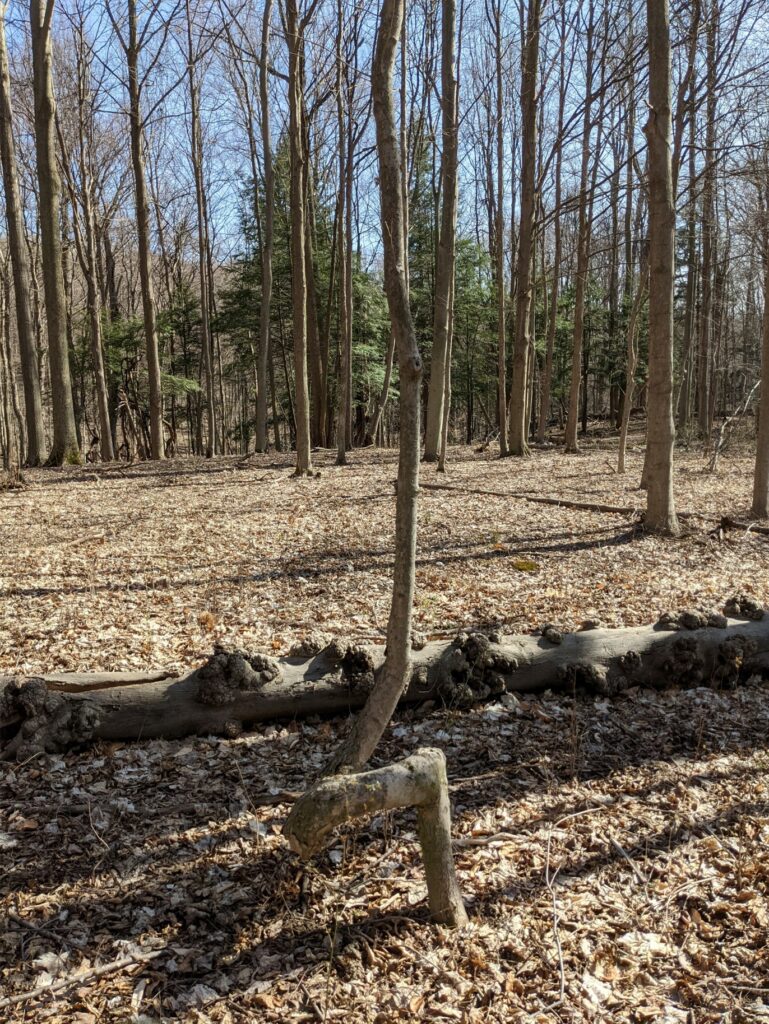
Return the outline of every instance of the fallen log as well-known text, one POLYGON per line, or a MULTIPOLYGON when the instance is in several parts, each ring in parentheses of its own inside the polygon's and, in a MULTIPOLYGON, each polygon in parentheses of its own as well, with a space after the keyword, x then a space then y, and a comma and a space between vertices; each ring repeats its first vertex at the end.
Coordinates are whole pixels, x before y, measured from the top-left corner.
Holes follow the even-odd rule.
MULTIPOLYGON (((501 497, 580 511, 586 511, 604 514, 615 514, 627 517, 634 516, 643 516, 644 510, 641 504, 634 506, 621 506, 598 502, 589 502, 558 497, 550 497, 524 491, 500 491, 472 488, 466 488, 449 485, 420 482, 420 490, 449 491, 486 496, 501 497)), ((688 519, 705 518, 703 513, 682 511, 677 513, 679 519, 688 519)))
MULTIPOLYGON (((42 751, 54 752, 98 739, 110 741, 204 734, 236 735, 246 726, 262 721, 353 712, 362 706, 384 663, 384 648, 344 644, 337 640, 320 649, 297 650, 282 659, 218 648, 205 664, 183 677, 112 685, 103 673, 86 685, 73 686, 66 676, 9 680, 0 687, 0 759, 25 758, 42 751)), ((463 631, 452 639, 435 640, 412 652, 412 676, 400 704, 437 700, 458 708, 508 692, 588 692, 614 696, 632 686, 663 688, 673 685, 733 687, 746 677, 769 670, 769 617, 750 599, 740 595, 725 605, 726 615, 704 615, 698 612, 667 613, 653 626, 616 629, 596 628, 563 635, 548 625, 536 635, 504 636, 495 632, 463 631)))

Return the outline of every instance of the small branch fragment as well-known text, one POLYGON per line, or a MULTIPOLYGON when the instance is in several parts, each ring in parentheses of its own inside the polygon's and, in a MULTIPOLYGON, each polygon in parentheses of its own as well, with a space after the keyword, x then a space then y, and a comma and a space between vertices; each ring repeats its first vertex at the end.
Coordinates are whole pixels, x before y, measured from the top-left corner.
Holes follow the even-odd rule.
POLYGON ((431 748, 422 748, 406 759, 386 767, 358 774, 333 776, 323 779, 300 798, 293 808, 284 826, 284 833, 292 849, 306 860, 323 848, 331 831, 342 822, 384 810, 413 806, 417 808, 419 836, 423 855, 431 916, 437 922, 454 927, 467 924, 467 917, 457 880, 452 856, 450 811, 445 761, 442 751, 431 748))

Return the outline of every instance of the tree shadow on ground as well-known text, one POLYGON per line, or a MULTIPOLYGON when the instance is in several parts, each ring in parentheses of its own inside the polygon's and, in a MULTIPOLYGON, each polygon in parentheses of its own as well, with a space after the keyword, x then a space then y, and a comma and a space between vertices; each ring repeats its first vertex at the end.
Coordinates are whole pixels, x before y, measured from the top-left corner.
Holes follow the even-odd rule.
MULTIPOLYGON (((623 525, 555 534, 551 537, 508 537, 489 548, 478 551, 467 550, 479 547, 484 543, 476 539, 448 544, 443 542, 421 547, 416 563, 417 569, 429 567, 435 563, 456 564, 503 560, 528 555, 545 556, 594 550, 631 544, 637 537, 636 528, 623 525)), ((380 571, 390 575, 393 567, 391 547, 353 550, 341 545, 318 552, 311 551, 289 558, 282 556, 268 560, 274 567, 251 573, 216 574, 216 582, 224 584, 252 584, 301 576, 310 579, 336 575, 350 563, 357 572, 380 571), (286 562, 296 562, 295 567, 286 568, 286 562)), ((212 582, 211 574, 193 579, 168 579, 168 568, 158 568, 154 571, 163 583, 143 583, 138 581, 62 586, 10 586, 0 590, 3 597, 31 597, 102 592, 117 592, 179 590, 207 586, 212 582)), ((144 568, 143 575, 152 575, 153 570, 144 568)))
MULTIPOLYGON (((45 951, 80 953, 97 962, 117 958, 124 943, 163 945, 165 953, 138 973, 167 1014, 182 1016, 196 984, 248 1005, 253 986, 288 980, 297 969, 344 971, 329 952, 357 938, 381 945, 401 929, 412 932, 426 923, 425 906, 413 906, 404 893, 420 873, 412 812, 398 812, 392 822, 365 822, 342 829, 334 845, 346 847, 341 866, 322 856, 305 869, 275 837, 288 806, 257 807, 266 779, 299 790, 316 770, 312 757, 335 740, 311 725, 248 743, 200 740, 162 744, 146 778, 131 783, 131 760, 112 762, 107 747, 67 757, 66 778, 99 780, 96 794, 75 796, 44 758, 8 771, 0 786, 0 807, 38 816, 37 828, 13 833, 18 845, 7 851, 0 892, 19 908, 32 930, 7 919, 3 931, 16 934, 14 968, 34 980, 30 960, 45 951), (408 844, 409 856, 383 878, 379 867, 394 838, 408 844), (392 905, 385 913, 372 911, 384 888, 392 905), (115 814, 115 800, 128 800, 136 809, 115 814), (58 833, 46 842, 46 826, 55 823, 58 833)), ((769 811, 757 788, 769 762, 712 764, 715 754, 768 752, 769 740, 764 690, 748 688, 733 694, 699 699, 700 690, 676 695, 629 695, 597 708, 594 699, 531 699, 512 712, 493 704, 469 713, 405 711, 384 741, 377 764, 401 757, 419 743, 441 742, 446 748, 457 834, 532 795, 542 797, 544 814, 518 820, 511 834, 533 836, 589 809, 592 791, 619 786, 627 797, 642 803, 675 793, 684 778, 688 787, 735 789, 727 805, 692 822, 672 817, 664 828, 629 822, 631 838, 618 847, 603 842, 600 849, 567 848, 559 859, 558 884, 563 886, 622 864, 647 872, 693 838, 716 834, 769 811), (658 778, 660 766, 675 769, 674 775, 658 778), (588 785, 577 796, 568 790, 577 783, 588 785)), ((485 888, 470 904, 473 918, 493 922, 511 904, 545 898, 549 886, 541 866, 523 861, 515 866, 515 881, 485 888)))

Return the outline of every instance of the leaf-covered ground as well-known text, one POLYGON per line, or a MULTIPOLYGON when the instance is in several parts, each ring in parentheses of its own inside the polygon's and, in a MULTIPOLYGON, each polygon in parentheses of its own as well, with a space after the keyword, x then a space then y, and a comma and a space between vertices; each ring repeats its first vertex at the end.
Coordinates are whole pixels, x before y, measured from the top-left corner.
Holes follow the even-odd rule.
MULTIPOLYGON (((381 763, 427 743, 445 748, 452 788, 457 863, 473 924, 457 936, 428 925, 413 815, 398 813, 345 829, 327 853, 303 870, 279 836, 290 798, 323 763, 342 721, 267 726, 234 740, 206 739, 109 746, 2 768, 0 785, 0 1019, 10 1022, 309 1021, 593 1021, 748 1022, 769 1020, 769 690, 757 681, 731 695, 700 689, 662 694, 633 692, 614 702, 550 697, 497 703, 465 713, 417 710, 401 716, 377 754, 381 763)), ((194 666, 217 640, 277 652, 311 629, 381 641, 389 599, 395 457, 369 451, 341 470, 319 457, 320 479, 292 481, 288 461, 269 458, 30 473, 28 490, 0 494, 0 672, 194 666)), ((614 451, 603 445, 575 458, 541 451, 524 463, 496 461, 459 449, 445 479, 426 469, 422 480, 457 489, 422 491, 417 626, 424 634, 449 634, 461 625, 499 623, 522 632, 549 620, 566 629, 589 617, 616 626, 652 621, 663 608, 712 607, 738 589, 769 602, 769 538, 742 532, 712 534, 722 515, 744 516, 749 505, 751 459, 731 454, 716 476, 704 472, 701 454, 678 453, 676 485, 679 508, 695 513, 678 541, 661 541, 639 534, 631 516, 536 505, 502 493, 514 491, 640 508, 638 452, 625 479, 613 474, 614 451)))

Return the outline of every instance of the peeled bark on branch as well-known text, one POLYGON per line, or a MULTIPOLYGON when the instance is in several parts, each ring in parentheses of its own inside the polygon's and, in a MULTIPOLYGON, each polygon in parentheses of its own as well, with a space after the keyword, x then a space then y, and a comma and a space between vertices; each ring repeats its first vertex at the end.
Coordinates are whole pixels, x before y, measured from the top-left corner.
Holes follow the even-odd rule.
MULTIPOLYGON (((110 673, 7 680, 0 687, 0 758, 24 758, 41 751, 53 752, 98 739, 110 741, 213 734, 236 735, 244 726, 262 721, 353 712, 364 705, 384 666, 384 648, 345 644, 337 640, 317 652, 277 659, 218 649, 204 665, 182 678, 158 678, 158 674, 111 678, 110 673)), ((769 617, 749 599, 739 596, 725 606, 729 618, 690 612, 664 616, 656 625, 621 629, 588 629, 565 636, 546 626, 539 635, 500 636, 496 633, 462 632, 452 640, 434 640, 412 654, 409 682, 400 699, 401 706, 434 700, 459 708, 508 692, 590 692, 612 696, 637 685, 662 689, 671 685, 733 687, 746 677, 769 670, 769 617)))
POLYGON ((423 855, 431 916, 436 923, 457 927, 467 923, 467 916, 456 876, 452 854, 451 823, 445 756, 440 749, 422 748, 403 760, 379 769, 351 775, 339 775, 324 779, 305 793, 292 808, 283 830, 292 849, 305 860, 320 851, 334 827, 348 820, 380 811, 412 806, 417 808, 418 833, 423 855))

